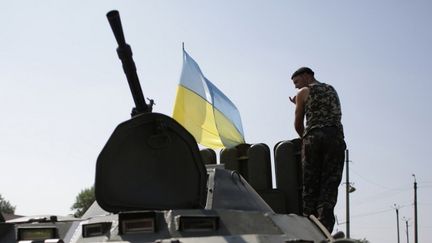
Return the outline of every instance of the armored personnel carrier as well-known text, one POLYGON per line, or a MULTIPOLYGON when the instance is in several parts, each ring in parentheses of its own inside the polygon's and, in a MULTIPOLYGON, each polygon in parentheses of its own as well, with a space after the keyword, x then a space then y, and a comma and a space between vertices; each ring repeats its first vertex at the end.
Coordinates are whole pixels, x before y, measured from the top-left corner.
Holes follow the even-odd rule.
POLYGON ((274 151, 277 189, 273 189, 270 165, 270 150, 266 144, 242 144, 236 147, 223 150, 220 155, 220 164, 216 164, 216 153, 209 149, 199 150, 197 143, 190 133, 172 118, 163 114, 152 112, 153 101, 146 102, 137 76, 130 46, 126 44, 118 11, 110 11, 107 16, 118 44, 117 52, 123 66, 135 103, 131 119, 119 124, 100 153, 96 165, 95 190, 96 201, 81 218, 73 218, 50 216, 26 217, 0 223, 0 242, 61 242, 76 243, 99 242, 250 242, 298 242, 309 243, 332 242, 356 242, 348 239, 334 240, 316 218, 301 217, 298 141, 283 141, 276 145, 274 151))

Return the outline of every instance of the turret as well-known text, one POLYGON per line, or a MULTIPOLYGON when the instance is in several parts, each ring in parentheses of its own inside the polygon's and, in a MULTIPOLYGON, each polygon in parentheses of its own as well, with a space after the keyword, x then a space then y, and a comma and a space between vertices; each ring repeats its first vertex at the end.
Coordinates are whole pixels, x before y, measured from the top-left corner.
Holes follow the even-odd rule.
POLYGON ((130 46, 126 44, 118 11, 110 11, 107 16, 118 44, 117 52, 123 66, 136 106, 133 110, 131 119, 118 125, 98 157, 96 167, 95 191, 96 199, 102 208, 110 212, 157 209, 159 210, 172 209, 204 208, 206 200, 206 171, 199 152, 197 144, 191 134, 173 119, 165 115, 151 112, 152 101, 146 104, 139 82, 130 46))

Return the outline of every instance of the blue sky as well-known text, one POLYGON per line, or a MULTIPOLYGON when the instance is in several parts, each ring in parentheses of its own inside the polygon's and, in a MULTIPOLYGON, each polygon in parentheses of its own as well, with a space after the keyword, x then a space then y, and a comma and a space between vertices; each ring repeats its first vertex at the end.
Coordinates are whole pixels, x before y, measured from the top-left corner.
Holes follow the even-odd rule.
MULTIPOLYGON (((157 112, 171 114, 182 63, 181 43, 185 42, 186 50, 199 64, 204 74, 234 102, 241 113, 246 141, 250 143, 265 143, 272 147, 279 141, 297 137, 292 123, 294 108, 287 97, 296 93, 290 79, 292 72, 300 66, 309 66, 314 69, 318 80, 332 84, 338 90, 342 105, 346 139, 350 152, 350 178, 357 190, 351 196, 351 236, 384 243, 396 241, 396 218, 393 203, 401 205, 400 215, 409 219, 411 242, 413 233, 413 172, 418 180, 419 222, 419 238, 422 243, 432 240, 432 221, 428 218, 432 213, 432 179, 430 165, 432 111, 429 99, 432 88, 429 72, 432 68, 432 32, 430 27, 432 4, 428 1, 297 1, 75 1, 10 1, 2 3, 0 50, 0 108, 2 115, 0 126, 0 164, 9 171, 0 177, 0 194, 18 207, 16 213, 26 215, 52 213, 62 215, 70 213, 70 207, 79 191, 93 184, 96 158, 116 125, 128 119, 133 103, 120 63, 115 52, 116 44, 105 15, 110 9, 120 10, 127 42, 131 45, 145 96, 155 99, 157 112)), ((345 221, 345 192, 342 184, 336 212, 340 223, 345 221)), ((404 225, 401 221, 401 240, 405 240, 404 225)), ((345 229, 345 224, 340 224, 336 228, 345 229)))

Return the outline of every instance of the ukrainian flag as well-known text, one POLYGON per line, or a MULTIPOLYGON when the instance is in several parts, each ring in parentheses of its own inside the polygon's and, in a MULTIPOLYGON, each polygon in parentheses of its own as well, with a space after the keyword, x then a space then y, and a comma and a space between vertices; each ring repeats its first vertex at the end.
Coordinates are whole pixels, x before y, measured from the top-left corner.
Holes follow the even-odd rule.
POLYGON ((183 48, 183 67, 177 92, 176 100, 173 114, 173 118, 186 128, 195 138, 198 143, 209 148, 215 148, 232 147, 244 142, 244 136, 239 112, 234 104, 214 85, 203 75, 197 63, 191 58, 187 52, 183 48))

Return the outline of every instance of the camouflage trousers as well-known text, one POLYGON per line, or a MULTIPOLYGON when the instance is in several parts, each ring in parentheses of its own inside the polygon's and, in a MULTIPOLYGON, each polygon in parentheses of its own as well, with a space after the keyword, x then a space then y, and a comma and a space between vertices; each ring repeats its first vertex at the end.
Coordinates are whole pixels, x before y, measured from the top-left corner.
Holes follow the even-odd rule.
POLYGON ((303 214, 306 216, 315 215, 331 233, 333 229, 335 221, 334 213, 334 209, 337 200, 338 190, 342 177, 344 162, 344 153, 346 146, 343 136, 337 128, 329 127, 311 130, 302 140, 302 154, 303 186, 302 194, 303 204, 303 214))

